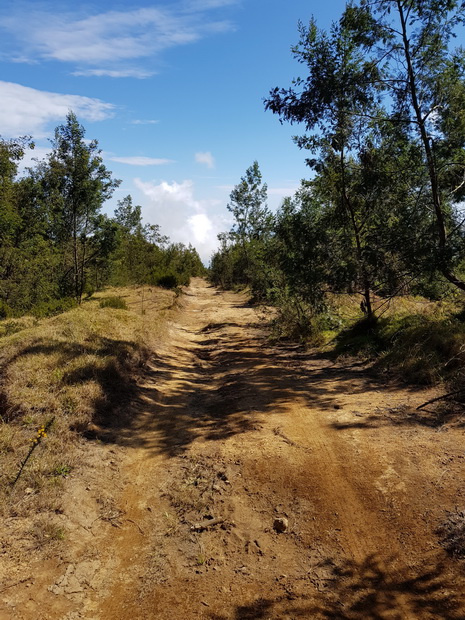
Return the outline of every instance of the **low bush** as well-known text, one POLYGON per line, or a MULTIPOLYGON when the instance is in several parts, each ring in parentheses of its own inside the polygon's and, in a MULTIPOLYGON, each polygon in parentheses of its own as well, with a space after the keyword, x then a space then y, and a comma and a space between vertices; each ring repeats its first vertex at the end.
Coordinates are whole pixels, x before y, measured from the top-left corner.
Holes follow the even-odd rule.
POLYGON ((167 289, 174 289, 181 286, 188 286, 190 281, 190 276, 186 273, 181 273, 174 271, 159 271, 153 273, 153 283, 157 286, 167 289))
POLYGON ((358 321, 348 328, 341 331, 336 340, 335 353, 340 354, 356 355, 377 360, 377 367, 394 373, 408 383, 433 385, 451 380, 459 370, 465 367, 465 324, 452 315, 446 316, 439 311, 430 315, 412 314, 401 316, 395 315, 370 321, 363 319, 358 321))
POLYGON ((48 300, 49 301, 43 301, 33 307, 30 312, 34 316, 38 318, 43 318, 57 315, 72 309, 78 305, 74 298, 66 297, 65 298, 48 300))
POLYGON ((10 318, 14 316, 14 312, 12 308, 4 301, 0 299, 0 320, 10 318))
POLYGON ((287 294, 284 290, 280 295, 275 297, 276 311, 275 316, 270 325, 271 329, 270 335, 273 340, 287 340, 300 342, 315 346, 322 344, 324 340, 323 333, 318 317, 313 311, 310 305, 306 303, 296 296, 287 294))
POLYGON ((107 297, 101 300, 99 304, 101 308, 107 308, 120 309, 127 310, 128 308, 126 301, 120 297, 114 296, 112 297, 107 297))

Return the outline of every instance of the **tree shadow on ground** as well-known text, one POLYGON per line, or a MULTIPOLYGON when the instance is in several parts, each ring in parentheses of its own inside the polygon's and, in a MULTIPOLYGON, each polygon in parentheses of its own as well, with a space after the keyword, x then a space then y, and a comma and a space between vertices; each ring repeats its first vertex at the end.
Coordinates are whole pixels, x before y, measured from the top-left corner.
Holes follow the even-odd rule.
POLYGON ((330 425, 333 429, 341 431, 353 429, 370 429, 379 428, 384 426, 411 427, 421 426, 439 430, 447 425, 452 425, 457 428, 465 428, 465 421, 463 409, 451 406, 444 408, 440 407, 419 410, 413 407, 404 405, 394 407, 389 407, 369 414, 355 421, 341 422, 334 422, 330 425))
MULTIPOLYGON (((292 588, 288 589, 287 595, 269 599, 260 598, 249 604, 235 607, 233 620, 278 620, 296 618, 304 618, 318 620, 391 620, 405 618, 436 620, 462 620, 465 616, 465 597, 463 591, 463 585, 450 575, 446 564, 440 559, 434 560, 429 566, 425 566, 418 570, 407 568, 397 567, 394 558, 385 563, 373 554, 360 563, 348 560, 341 562, 328 558, 325 562, 330 569, 330 578, 315 591, 310 584, 307 593, 296 595, 292 594, 292 588)), ((209 620, 228 620, 231 616, 211 614, 209 620)))
POLYGON ((99 406, 97 420, 102 429, 99 438, 107 441, 141 447, 175 456, 183 453, 199 436, 211 441, 220 440, 259 428, 261 416, 283 413, 292 401, 310 412, 315 411, 339 409, 338 400, 356 381, 358 389, 368 392, 382 389, 386 392, 398 389, 395 385, 381 385, 374 375, 358 362, 338 364, 323 354, 305 352, 292 346, 270 346, 260 330, 249 325, 242 327, 234 322, 211 323, 194 334, 201 340, 193 350, 190 358, 186 358, 186 349, 173 347, 162 357, 154 355, 148 366, 143 385, 139 386, 136 397, 131 404, 130 415, 118 414, 99 406))
MULTIPOLYGON (((12 366, 17 360, 32 357, 50 359, 53 370, 61 372, 61 378, 50 385, 49 389, 56 392, 58 402, 60 398, 60 394, 68 386, 83 386, 87 383, 96 382, 100 388, 100 396, 92 401, 92 422, 108 427, 112 426, 119 427, 131 424, 128 405, 136 393, 136 377, 143 372, 150 353, 149 349, 132 342, 101 337, 93 337, 85 342, 65 342, 51 338, 39 338, 8 359, 8 366, 12 366)), ((12 404, 5 393, 0 392, 0 412, 3 418, 8 421, 21 417, 23 412, 20 407, 12 404)), ((77 430, 84 432, 90 419, 80 421, 77 430)), ((69 415, 70 423, 73 427, 73 416, 69 415)))

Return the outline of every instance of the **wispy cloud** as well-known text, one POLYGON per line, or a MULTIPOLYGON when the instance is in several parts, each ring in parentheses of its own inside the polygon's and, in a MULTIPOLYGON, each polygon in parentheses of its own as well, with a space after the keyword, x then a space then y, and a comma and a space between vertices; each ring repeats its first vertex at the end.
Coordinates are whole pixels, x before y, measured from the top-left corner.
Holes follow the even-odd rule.
POLYGON ((152 119, 145 120, 141 119, 131 120, 131 124, 138 125, 152 125, 157 124, 161 121, 157 120, 150 120, 152 119))
POLYGON ((214 168, 215 164, 214 159, 211 153, 212 152, 198 152, 196 153, 195 154, 195 161, 198 163, 204 164, 210 169, 214 168))
POLYGON ((134 166, 154 166, 163 165, 171 163, 174 163, 174 161, 169 159, 155 158, 141 156, 137 156, 119 157, 114 156, 107 158, 111 161, 134 166))
POLYGON ((5 137, 14 137, 19 135, 30 134, 37 139, 48 135, 50 122, 63 122, 70 109, 74 111, 80 120, 95 121, 100 121, 112 116, 115 109, 114 105, 98 99, 78 95, 54 93, 23 86, 15 83, 0 81, 0 134, 5 137))
POLYGON ((183 5, 189 10, 198 11, 202 11, 234 5, 238 4, 238 0, 186 0, 183 5))
POLYGON ((45 60, 54 60, 73 64, 78 67, 74 74, 116 77, 147 77, 154 74, 153 67, 139 66, 142 61, 149 59, 153 62, 163 51, 176 46, 191 44, 211 34, 230 31, 233 27, 230 21, 209 19, 205 12, 234 2, 196 2, 188 10, 180 4, 154 6, 120 11, 116 10, 84 16, 69 12, 46 11, 37 9, 31 3, 29 11, 22 10, 2 17, 0 9, 0 30, 9 35, 11 40, 9 59, 18 62, 45 60))
POLYGON ((113 70, 109 69, 91 69, 87 70, 81 70, 72 72, 72 75, 78 76, 99 77, 122 78, 130 77, 138 79, 144 79, 155 75, 156 71, 151 71, 139 69, 113 70))

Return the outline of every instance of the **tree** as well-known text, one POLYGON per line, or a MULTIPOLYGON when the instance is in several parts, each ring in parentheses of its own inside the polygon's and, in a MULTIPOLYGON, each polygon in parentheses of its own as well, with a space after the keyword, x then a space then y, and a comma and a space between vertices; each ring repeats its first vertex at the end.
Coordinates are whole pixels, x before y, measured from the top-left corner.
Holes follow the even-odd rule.
POLYGON ((18 163, 24 156, 26 148, 34 149, 34 144, 29 137, 25 136, 14 140, 4 140, 0 138, 0 242, 4 243, 8 237, 13 234, 20 222, 20 218, 15 203, 15 179, 18 167, 18 163))
POLYGON ((141 216, 141 206, 137 205, 133 206, 131 194, 127 196, 117 202, 117 208, 115 211, 115 221, 128 233, 133 233, 141 224, 142 219, 141 216))
POLYGON ((307 79, 297 78, 290 89, 273 89, 265 103, 265 107, 291 123, 303 123, 307 131, 313 133, 294 138, 299 147, 311 150, 318 157, 307 159, 307 163, 317 172, 319 182, 314 185, 320 199, 329 203, 327 211, 333 211, 332 225, 339 221, 339 230, 336 236, 326 236, 330 243, 347 239, 346 250, 354 259, 364 301, 363 306, 370 317, 372 313, 371 293, 373 280, 367 264, 364 237, 367 230, 367 213, 373 205, 367 205, 364 197, 356 191, 355 174, 363 160, 361 155, 375 140, 375 128, 360 117, 369 113, 374 115, 379 103, 379 93, 376 84, 379 77, 379 68, 366 60, 366 49, 373 43, 373 35, 367 33, 354 42, 351 27, 343 19, 334 24, 329 34, 317 28, 316 22, 312 20, 308 28, 299 24, 300 42, 293 50, 294 55, 300 63, 307 65, 308 75, 307 79))
MULTIPOLYGON (((299 61, 307 65, 309 75, 306 80, 297 79, 290 89, 273 89, 264 105, 289 122, 302 122, 313 135, 296 138, 297 144, 312 151, 318 157, 307 162, 318 170, 330 149, 340 157, 339 185, 352 225, 360 266, 363 255, 360 228, 352 208, 353 201, 347 192, 347 156, 353 157, 355 150, 358 164, 363 164, 363 155, 367 150, 367 130, 377 128, 382 135, 389 125, 396 130, 388 131, 405 143, 412 159, 402 171, 409 179, 411 194, 415 193, 416 219, 429 234, 423 240, 422 255, 430 253, 431 269, 437 268, 449 282, 465 291, 465 283, 457 274, 463 254, 464 235, 457 207, 465 195, 465 53, 461 50, 451 50, 450 44, 455 31, 464 20, 465 3, 454 0, 362 0, 347 6, 341 18, 328 34, 318 30, 313 20, 308 28, 301 26, 300 44, 293 50, 299 61)), ((398 171, 391 169, 391 187, 395 188, 398 171)), ((369 301, 368 289, 369 279, 362 275, 365 282, 365 302, 369 301)))
POLYGON ((46 198, 52 206, 53 232, 57 240, 65 249, 65 259, 70 258, 70 267, 65 270, 65 280, 70 273, 73 294, 79 304, 83 294, 87 267, 97 255, 94 247, 90 253, 89 242, 98 230, 101 221, 98 216, 103 204, 111 195, 120 182, 111 178, 111 172, 106 169, 102 161, 97 141, 86 142, 84 128, 79 123, 74 113, 67 114, 66 124, 58 126, 55 131, 55 137, 52 142, 53 150, 48 159, 48 164, 43 180, 46 198))
POLYGON ((227 206, 228 210, 232 213, 235 219, 235 223, 230 233, 231 238, 239 242, 244 246, 247 242, 260 239, 269 229, 269 212, 266 204, 267 196, 267 187, 266 183, 262 184, 262 176, 259 167, 258 162, 256 160, 246 171, 239 184, 235 186, 230 195, 230 201, 227 206))
MULTIPOLYGON (((227 206, 228 210, 233 214, 235 221, 227 236, 233 247, 227 251, 224 257, 233 262, 229 269, 236 283, 251 285, 255 295, 262 296, 265 287, 262 250, 272 228, 272 217, 266 204, 267 196, 267 184, 262 182, 262 177, 257 160, 252 165, 246 171, 239 184, 235 186, 230 195, 230 201, 227 206)), ((222 264, 226 268, 226 262, 215 259, 216 265, 222 264)))

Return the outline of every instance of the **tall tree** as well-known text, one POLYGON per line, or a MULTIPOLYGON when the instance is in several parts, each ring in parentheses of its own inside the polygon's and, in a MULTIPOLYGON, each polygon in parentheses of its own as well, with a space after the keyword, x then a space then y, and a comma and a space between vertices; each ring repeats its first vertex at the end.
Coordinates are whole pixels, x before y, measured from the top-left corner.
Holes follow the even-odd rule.
POLYGON ((52 152, 48 159, 48 167, 44 180, 47 189, 48 199, 53 206, 54 216, 54 229, 58 242, 66 245, 72 262, 68 272, 71 276, 73 294, 79 303, 84 290, 86 268, 95 256, 95 251, 89 254, 89 241, 98 229, 101 220, 97 217, 104 202, 109 199, 120 181, 112 179, 111 174, 104 166, 96 139, 88 143, 85 139, 85 130, 79 123, 74 113, 70 112, 67 116, 66 123, 56 128, 52 152))
POLYGON ((379 90, 376 84, 379 77, 379 68, 366 60, 366 49, 373 44, 373 35, 368 32, 354 42, 351 28, 342 18, 328 33, 318 28, 313 19, 307 27, 299 24, 300 38, 299 44, 293 48, 294 55, 300 63, 307 66, 308 74, 307 79, 297 78, 290 89, 273 89, 265 103, 266 108, 278 114, 284 121, 303 123, 308 134, 295 138, 299 147, 309 149, 316 157, 307 159, 307 163, 318 172, 320 182, 318 188, 320 197, 334 205, 333 209, 342 229, 339 240, 350 231, 348 253, 353 254, 364 300, 362 304, 368 314, 372 314, 371 292, 373 285, 373 279, 368 268, 364 237, 367 230, 367 206, 362 196, 355 191, 354 172, 360 160, 360 153, 374 140, 373 129, 361 116, 375 113, 379 103, 379 90))
MULTIPOLYGON (((307 65, 310 74, 306 80, 298 79, 290 89, 273 89, 265 103, 266 107, 290 122, 302 122, 314 135, 297 138, 299 146, 309 148, 320 157, 308 161, 316 167, 321 162, 321 149, 331 148, 340 155, 342 194, 347 188, 343 171, 343 153, 353 155, 354 143, 347 142, 355 127, 378 126, 383 132, 388 124, 397 128, 398 135, 410 142, 409 151, 413 154, 412 165, 407 164, 402 172, 411 178, 411 187, 416 193, 417 220, 435 223, 429 229, 435 236, 433 262, 448 281, 465 291, 465 283, 457 273, 463 254, 463 233, 457 207, 465 195, 465 55, 463 50, 452 50, 450 44, 457 28, 464 21, 465 3, 457 0, 361 0, 357 3, 348 3, 342 17, 329 33, 319 32, 313 20, 308 28, 301 26, 301 43, 293 50, 299 61, 307 65), (412 174, 413 164, 422 171, 412 174)), ((358 253, 362 255, 357 223, 351 212, 350 200, 344 199, 351 219, 358 253)), ((424 255, 433 246, 431 235, 425 240, 424 255)), ((393 188, 399 171, 393 171, 392 184, 393 188)), ((366 150, 363 140, 360 155, 366 150)))
POLYGON ((4 140, 0 138, 0 242, 5 242, 5 240, 13 234, 20 222, 20 218, 17 209, 15 198, 15 179, 18 168, 18 163, 24 156, 26 148, 34 148, 34 144, 29 137, 25 136, 14 140, 4 140))
POLYGON ((230 201, 227 206, 228 210, 233 214, 235 221, 230 234, 232 239, 239 241, 242 245, 255 239, 260 239, 269 228, 269 212, 266 204, 267 196, 267 187, 266 183, 262 183, 262 176, 259 167, 258 162, 254 161, 252 165, 246 171, 239 184, 235 186, 230 195, 230 201))

